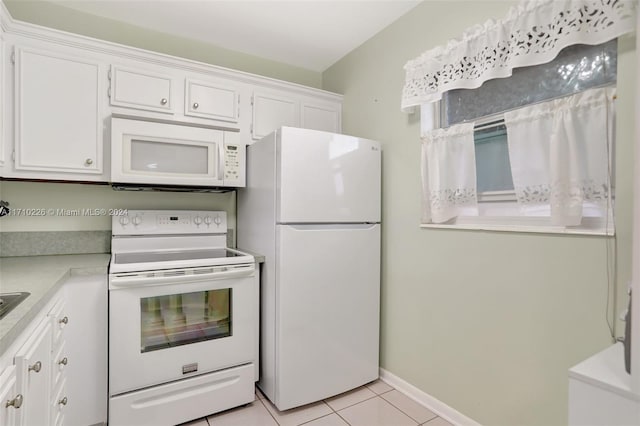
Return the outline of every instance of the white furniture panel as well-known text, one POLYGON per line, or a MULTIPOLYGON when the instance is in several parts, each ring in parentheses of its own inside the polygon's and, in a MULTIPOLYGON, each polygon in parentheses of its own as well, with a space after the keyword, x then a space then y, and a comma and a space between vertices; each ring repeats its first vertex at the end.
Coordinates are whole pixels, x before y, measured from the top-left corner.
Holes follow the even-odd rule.
POLYGON ((107 416, 107 281, 106 275, 72 276, 64 285, 66 302, 65 313, 70 319, 65 329, 65 339, 66 343, 64 353, 67 358, 65 392, 69 402, 63 411, 66 424, 71 425, 91 425, 106 422, 107 416))
POLYGON ((295 99, 278 94, 270 93, 254 92, 252 101, 253 107, 253 121, 251 134, 253 139, 259 139, 267 135, 282 126, 299 126, 298 102, 295 99))
POLYGON ((238 122, 239 116, 239 91, 232 87, 219 83, 207 82, 195 80, 187 78, 185 85, 186 96, 185 99, 185 115, 223 121, 234 122, 238 122))
POLYGON ((303 102, 301 106, 301 127, 308 129, 318 130, 336 133, 341 133, 341 109, 339 104, 329 105, 323 105, 307 102, 303 102))
POLYGON ((3 169, 5 161, 5 112, 6 114, 5 106, 6 102, 5 87, 5 77, 6 73, 5 68, 6 64, 5 55, 5 51, 4 30, 0 27, 0 176, 3 176, 3 169))
POLYGON ((18 392, 16 373, 16 367, 12 365, 5 368, 0 375, 0 425, 7 426, 18 426, 19 413, 23 412, 22 408, 24 401, 24 396, 18 392))
POLYGON ((51 323, 45 319, 39 325, 30 338, 15 355, 15 361, 18 377, 18 389, 24 397, 22 418, 21 422, 25 425, 49 425, 49 417, 51 365, 51 323))
POLYGON ((171 114, 174 112, 173 79, 171 76, 149 71, 133 69, 114 65, 111 68, 110 78, 111 77, 110 101, 111 105, 152 111, 171 114))
POLYGON ((277 177, 278 185, 281 189, 278 210, 278 223, 367 222, 379 222, 381 205, 381 148, 378 142, 342 135, 310 130, 284 127, 278 135, 278 141, 281 158, 277 177))
POLYGON ((100 101, 102 95, 100 79, 100 64, 86 59, 69 56, 50 51, 40 51, 28 48, 16 48, 15 53, 15 166, 15 170, 49 171, 69 173, 98 174, 102 172, 102 119, 100 101))
POLYGON ((276 296, 277 323, 276 328, 276 382, 275 404, 282 410, 323 399, 357 387, 378 377, 380 254, 380 224, 370 225, 278 225, 276 233, 279 281, 276 296))
POLYGON ((625 371, 624 366, 623 348, 621 343, 617 343, 577 365, 569 369, 569 425, 574 426, 592 425, 605 426, 621 426, 640 425, 640 397, 631 390, 631 376, 625 371))

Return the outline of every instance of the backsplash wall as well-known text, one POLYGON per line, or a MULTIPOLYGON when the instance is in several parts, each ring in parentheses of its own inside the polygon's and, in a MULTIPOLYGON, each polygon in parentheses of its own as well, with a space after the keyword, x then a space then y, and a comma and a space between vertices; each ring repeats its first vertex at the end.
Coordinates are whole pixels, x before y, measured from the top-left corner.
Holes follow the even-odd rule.
POLYGON ((111 231, 111 215, 102 214, 101 210, 133 209, 217 210, 226 211, 231 235, 235 237, 236 221, 236 212, 235 195, 234 191, 223 193, 189 193, 114 191, 109 185, 8 181, 0 181, 0 199, 10 203, 9 208, 17 215, 11 215, 0 218, 0 230, 1 234, 31 232, 82 231, 111 231), (16 214, 25 210, 28 214, 16 214))

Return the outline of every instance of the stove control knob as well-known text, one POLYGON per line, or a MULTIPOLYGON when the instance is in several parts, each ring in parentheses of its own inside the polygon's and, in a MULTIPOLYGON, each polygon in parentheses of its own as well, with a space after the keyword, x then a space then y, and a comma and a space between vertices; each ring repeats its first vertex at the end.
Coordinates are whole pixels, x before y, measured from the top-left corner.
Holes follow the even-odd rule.
POLYGON ((142 220, 143 219, 139 216, 134 216, 132 219, 132 223, 136 226, 141 224, 142 220))
POLYGON ((194 224, 196 224, 198 227, 201 223, 202 225, 203 218, 199 216, 195 216, 193 220, 194 224))
POLYGON ((208 227, 212 222, 212 218, 209 216, 205 216, 204 218, 204 222, 208 227))
POLYGON ((213 220, 216 225, 219 226, 222 222, 222 220, 220 216, 218 215, 216 216, 215 216, 214 220, 213 220))
POLYGON ((126 226, 130 221, 128 216, 120 216, 119 221, 119 222, 122 226, 126 226))

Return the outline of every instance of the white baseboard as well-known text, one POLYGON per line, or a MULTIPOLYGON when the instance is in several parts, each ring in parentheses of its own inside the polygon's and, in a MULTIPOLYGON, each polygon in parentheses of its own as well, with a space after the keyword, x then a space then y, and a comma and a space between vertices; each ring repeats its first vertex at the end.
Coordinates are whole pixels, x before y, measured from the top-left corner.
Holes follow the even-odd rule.
POLYGON ((397 376, 384 369, 380 368, 380 379, 404 394, 418 403, 424 406, 439 416, 453 424, 459 426, 480 426, 480 424, 451 407, 437 399, 414 386, 397 376))

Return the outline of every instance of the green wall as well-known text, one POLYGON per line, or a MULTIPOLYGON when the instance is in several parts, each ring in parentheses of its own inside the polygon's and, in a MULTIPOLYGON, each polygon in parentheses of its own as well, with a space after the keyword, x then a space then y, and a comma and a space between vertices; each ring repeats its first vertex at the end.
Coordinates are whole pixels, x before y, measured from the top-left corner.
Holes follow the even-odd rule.
MULTIPOLYGON (((399 111, 405 63, 430 48, 461 36, 464 29, 492 18, 503 18, 514 1, 425 1, 323 73, 323 89, 344 94, 343 132, 383 141, 383 221, 381 359, 380 366, 484 425, 559 425, 567 423, 568 368, 611 343, 605 317, 607 301, 607 253, 618 247, 617 296, 621 301, 630 275, 633 119, 636 77, 634 41, 626 38, 619 44, 617 120, 617 240, 597 237, 427 229, 420 229, 420 159, 419 114, 404 114, 399 111)), ((619 301, 615 316, 623 307, 619 301)))
POLYGON ((256 74, 318 88, 321 84, 321 73, 234 51, 199 41, 150 30, 82 12, 45 1, 23 0, 2 0, 14 19, 73 33, 184 58, 256 74))

